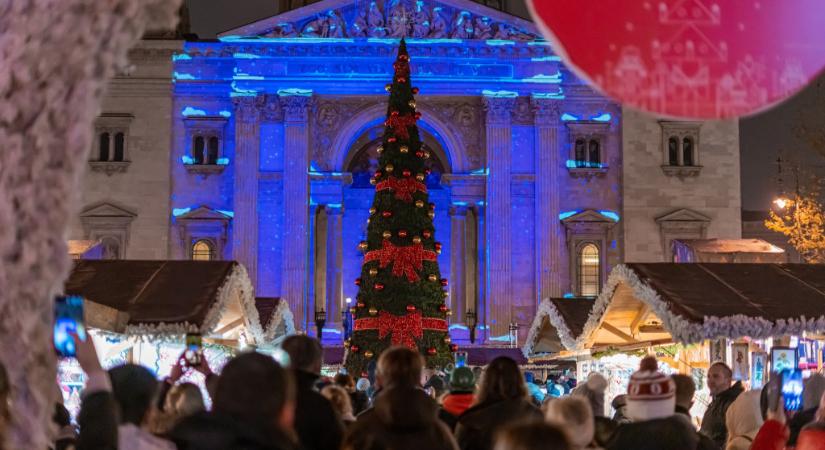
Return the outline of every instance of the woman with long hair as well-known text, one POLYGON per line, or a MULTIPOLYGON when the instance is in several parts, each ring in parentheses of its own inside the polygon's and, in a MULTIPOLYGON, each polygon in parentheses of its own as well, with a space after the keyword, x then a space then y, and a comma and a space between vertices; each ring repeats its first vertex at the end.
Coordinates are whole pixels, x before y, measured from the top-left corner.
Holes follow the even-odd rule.
POLYGON ((498 430, 506 426, 518 422, 542 421, 542 412, 530 402, 525 381, 515 361, 507 357, 499 357, 491 361, 484 372, 477 391, 474 405, 459 417, 456 429, 456 439, 461 450, 489 450, 493 448, 493 438, 498 430))

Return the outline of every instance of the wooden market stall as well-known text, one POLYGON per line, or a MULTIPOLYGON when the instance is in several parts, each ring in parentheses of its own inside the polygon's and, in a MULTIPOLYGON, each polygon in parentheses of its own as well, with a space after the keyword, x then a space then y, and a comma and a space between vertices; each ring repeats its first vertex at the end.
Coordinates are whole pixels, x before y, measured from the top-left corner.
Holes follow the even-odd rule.
POLYGON ((682 263, 788 263, 788 256, 783 249, 760 239, 678 239, 671 242, 673 262, 682 263))

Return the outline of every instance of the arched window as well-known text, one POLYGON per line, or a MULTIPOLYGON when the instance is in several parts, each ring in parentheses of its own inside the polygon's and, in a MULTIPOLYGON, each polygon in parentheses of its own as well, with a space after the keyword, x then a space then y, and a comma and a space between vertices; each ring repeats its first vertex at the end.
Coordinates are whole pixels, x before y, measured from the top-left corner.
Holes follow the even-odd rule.
POLYGON ((575 167, 586 167, 587 163, 586 147, 586 143, 584 139, 577 139, 575 142, 575 167))
POLYGON ((683 140, 683 149, 682 147, 683 165, 686 166, 694 166, 694 160, 693 156, 694 156, 693 140, 689 137, 685 137, 683 140))
POLYGON ((207 159, 206 164, 213 165, 217 164, 218 156, 219 142, 218 137, 213 136, 208 139, 207 159))
POLYGON ((594 138, 589 141, 589 155, 588 162, 589 167, 599 167, 601 162, 600 151, 600 142, 594 138))
POLYGON ((578 258, 578 281, 579 295, 586 297, 594 297, 599 294, 600 286, 600 257, 598 248, 595 244, 589 243, 580 248, 578 258))
POLYGON ((193 244, 192 249, 192 260, 199 261, 211 261, 215 258, 213 246, 210 241, 204 240, 198 240, 193 244))
POLYGON ((125 143, 125 138, 124 133, 115 133, 114 152, 114 161, 124 161, 125 143))
POLYGON ((195 136, 194 141, 193 158, 195 164, 204 164, 204 156, 205 144, 203 136, 195 136))
POLYGON ((670 166, 675 166, 679 165, 679 157, 678 153, 679 151, 678 147, 679 147, 678 139, 675 137, 670 137, 668 141, 668 162, 670 166))
POLYGON ((101 133, 99 140, 99 161, 109 161, 110 141, 110 133, 101 133))

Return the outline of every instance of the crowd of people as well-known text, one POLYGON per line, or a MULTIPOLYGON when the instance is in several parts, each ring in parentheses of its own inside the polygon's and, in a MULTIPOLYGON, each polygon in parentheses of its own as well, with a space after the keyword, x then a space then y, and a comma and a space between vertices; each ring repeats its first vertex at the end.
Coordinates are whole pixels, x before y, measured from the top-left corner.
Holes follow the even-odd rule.
MULTIPOLYGON (((393 347, 382 353, 376 364, 374 382, 340 374, 331 379, 321 378, 322 348, 317 339, 297 334, 286 339, 282 346, 290 360, 287 368, 261 352, 242 353, 229 361, 219 375, 212 372, 203 357, 198 365, 188 365, 182 357, 166 379, 158 381, 150 370, 130 363, 103 371, 92 341, 79 341, 76 357, 88 380, 75 426, 63 405, 56 405, 54 420, 59 433, 54 437, 55 450, 157 450, 396 450, 417 449, 448 450, 596 450, 746 450, 825 450, 825 376, 813 375, 805 385, 803 410, 790 415, 781 404, 771 408, 764 390, 745 391, 741 383, 733 381, 731 369, 722 362, 710 365, 707 382, 712 399, 698 430, 690 416, 696 384, 686 375, 664 375, 654 357, 645 357, 629 382, 627 394, 611 399, 613 417, 605 416, 605 378, 593 373, 582 384, 554 378, 547 395, 537 394, 514 360, 499 356, 480 371, 457 367, 447 377, 429 376, 420 353, 404 347, 393 347), (197 385, 181 381, 188 370, 204 374, 211 409, 197 385)), ((0 430, 13 419, 13 410, 0 398, 0 430)), ((0 369, 0 395, 7 396, 12 388, 0 369)))

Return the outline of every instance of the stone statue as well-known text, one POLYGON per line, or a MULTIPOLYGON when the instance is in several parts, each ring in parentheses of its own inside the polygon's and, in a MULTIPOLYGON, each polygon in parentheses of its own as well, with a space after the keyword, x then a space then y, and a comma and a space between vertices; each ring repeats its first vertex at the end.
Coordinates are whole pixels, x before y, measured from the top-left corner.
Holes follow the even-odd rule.
POLYGON ((301 34, 304 37, 327 37, 329 30, 328 19, 322 16, 318 16, 317 18, 309 22, 305 25, 301 34))
POLYGON ((338 14, 335 10, 330 10, 327 14, 328 32, 326 37, 341 38, 345 36, 345 22, 338 14))
POLYGON ((494 35, 494 39, 505 40, 510 39, 510 34, 507 25, 503 23, 499 23, 496 27, 496 30, 494 35))
POLYGON ((367 8, 360 8, 358 13, 352 24, 349 29, 349 37, 366 37, 369 31, 368 27, 367 16, 367 8))
POLYGON ((490 21, 489 17, 476 17, 474 25, 474 35, 475 39, 487 40, 493 37, 492 27, 490 21))
POLYGON ((399 1, 393 3, 393 5, 389 11, 388 18, 388 25, 390 36, 398 38, 405 37, 409 34, 409 28, 411 24, 411 18, 407 11, 405 6, 399 1))
POLYGON ((469 39, 473 37, 473 26, 471 13, 467 11, 462 11, 457 14, 452 26, 452 32, 450 37, 456 39, 469 39))
POLYGON ((443 8, 439 6, 433 8, 431 32, 430 35, 431 38, 442 39, 447 37, 447 29, 448 25, 442 14, 443 8))
POLYGON ((277 38, 286 37, 297 37, 297 33, 292 23, 284 22, 285 23, 280 23, 273 28, 270 32, 265 35, 265 37, 273 37, 277 38))
POLYGON ((415 8, 413 33, 413 37, 418 38, 423 38, 427 37, 431 29, 429 13, 422 0, 417 0, 415 8))
POLYGON ((386 37, 387 31, 384 27, 384 20, 383 15, 375 1, 371 1, 369 9, 368 18, 369 36, 379 38, 386 37))

